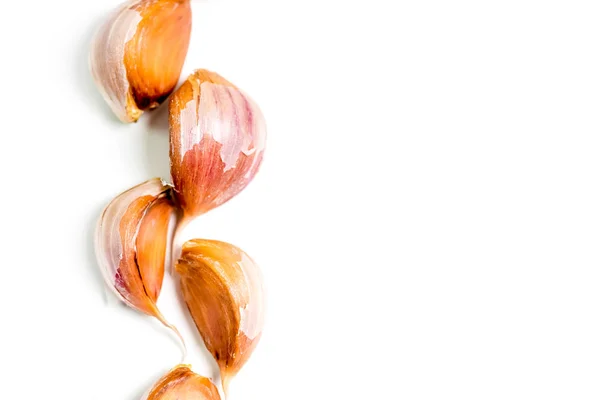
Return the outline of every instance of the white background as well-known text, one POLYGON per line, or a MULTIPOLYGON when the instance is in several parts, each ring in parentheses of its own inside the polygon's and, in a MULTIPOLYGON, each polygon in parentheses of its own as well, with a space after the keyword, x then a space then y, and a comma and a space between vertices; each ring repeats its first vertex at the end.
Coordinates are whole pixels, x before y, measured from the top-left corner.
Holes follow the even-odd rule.
MULTIPOLYGON (((194 2, 193 39, 183 75, 199 67, 215 70, 251 94, 262 107, 270 130, 265 161, 254 182, 236 199, 199 219, 190 230, 195 236, 228 241, 244 248, 262 267, 269 295, 268 324, 256 352, 231 385, 231 400, 274 399, 599 399, 600 395, 600 7, 597 1, 458 1, 211 0, 194 2)), ((180 360, 179 347, 156 321, 107 301, 93 254, 92 231, 100 211, 114 195, 153 176, 169 177, 165 109, 144 116, 137 125, 117 123, 93 86, 86 64, 91 35, 119 0, 7 1, 0 10, 2 114, 0 165, 3 176, 0 299, 2 318, 0 361, 3 399, 136 400, 158 377, 180 360)), ((196 370, 211 375, 211 363, 196 362, 196 370)), ((164 308, 176 319, 177 309, 164 308)))

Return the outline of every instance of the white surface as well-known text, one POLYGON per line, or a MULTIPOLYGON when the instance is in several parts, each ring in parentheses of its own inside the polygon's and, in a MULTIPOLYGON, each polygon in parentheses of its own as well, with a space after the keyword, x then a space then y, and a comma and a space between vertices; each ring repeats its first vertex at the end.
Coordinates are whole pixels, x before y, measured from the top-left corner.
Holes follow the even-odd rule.
MULTIPOLYGON (((319 1, 215 0, 194 3, 193 40, 184 73, 196 67, 213 68, 251 94, 264 110, 269 130, 265 162, 255 181, 238 197, 197 221, 193 228, 198 236, 229 241, 246 250, 262 267, 269 290, 269 312, 264 337, 250 361, 231 385, 231 400, 274 399, 598 399, 600 395, 600 72, 600 5, 594 1, 319 1)), ((143 116, 137 126, 118 123, 93 87, 86 63, 91 34, 118 0, 8 1, 1 10, 3 120, 0 159, 5 184, 0 228, 3 257, 0 296, 3 329, 0 353, 3 398, 34 399, 38 398, 135 400, 155 379, 179 360, 178 346, 156 322, 121 307, 107 305, 92 250, 92 229, 101 209, 115 194, 153 176, 169 174, 164 110, 143 116)), ((210 364, 197 367, 210 372, 210 364)))

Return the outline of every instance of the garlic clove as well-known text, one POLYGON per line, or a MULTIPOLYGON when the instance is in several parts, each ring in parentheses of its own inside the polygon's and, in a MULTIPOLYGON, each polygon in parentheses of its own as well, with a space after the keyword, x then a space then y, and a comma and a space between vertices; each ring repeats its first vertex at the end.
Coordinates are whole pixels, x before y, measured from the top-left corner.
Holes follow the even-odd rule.
POLYGON ((247 95, 228 81, 216 73, 201 69, 190 75, 186 81, 171 97, 169 105, 171 175, 173 179, 176 195, 184 212, 184 220, 202 214, 228 201, 246 187, 254 177, 262 161, 266 138, 266 127, 263 115, 257 104, 247 95))
POLYGON ((121 5, 101 27, 93 40, 90 56, 90 68, 97 87, 117 117, 124 122, 136 122, 144 111, 155 108, 167 98, 177 85, 188 49, 191 33, 191 9, 189 0, 131 0, 121 5))
POLYGON ((214 384, 207 378, 201 376, 193 372, 188 365, 178 365, 170 371, 157 382, 140 400, 219 400, 220 398, 218 391, 214 384))
POLYGON ((261 336, 264 320, 264 296, 261 272, 252 259, 240 249, 230 244, 218 241, 195 239, 184 243, 181 257, 176 266, 176 270, 180 277, 182 293, 191 315, 208 349, 213 355, 220 369, 224 390, 228 382, 241 368, 251 355, 261 336))
POLYGON ((155 317, 178 334, 177 330, 168 323, 157 308, 156 301, 161 289, 164 272, 166 245, 169 235, 171 215, 176 211, 171 199, 171 187, 156 177, 126 191, 110 202, 103 212, 96 229, 95 248, 99 265, 107 284, 118 297, 129 306, 143 313, 155 317))

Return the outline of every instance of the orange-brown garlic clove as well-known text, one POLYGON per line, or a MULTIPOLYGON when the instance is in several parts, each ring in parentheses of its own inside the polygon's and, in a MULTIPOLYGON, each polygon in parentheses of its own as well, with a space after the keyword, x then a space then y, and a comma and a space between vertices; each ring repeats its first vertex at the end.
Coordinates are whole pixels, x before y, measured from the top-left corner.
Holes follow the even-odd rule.
POLYGON ((224 387, 246 362, 260 339, 264 320, 264 294, 261 274, 259 268, 247 254, 233 245, 219 241, 195 239, 184 243, 181 257, 176 266, 176 270, 180 277, 182 293, 192 317, 208 349, 213 355, 220 369, 224 387))
POLYGON ((236 195, 248 185, 256 173, 262 161, 266 138, 266 127, 263 115, 259 107, 249 96, 218 74, 205 70, 196 70, 171 97, 169 104, 170 146, 171 172, 177 197, 184 212, 184 218, 190 218, 204 213, 224 203, 236 195))
POLYGON ((170 238, 170 220, 176 209, 171 199, 171 187, 159 179, 155 178, 126 191, 115 198, 104 210, 97 226, 95 242, 95 248, 100 268, 107 284, 117 296, 129 306, 148 315, 156 317, 164 324, 176 332, 175 328, 168 324, 156 306, 156 302, 161 289, 163 276, 167 242, 170 238))
POLYGON ((191 9, 189 0, 130 0, 123 4, 103 25, 94 38, 90 55, 90 68, 97 86, 110 107, 122 122, 134 122, 138 120, 143 111, 157 107, 174 90, 179 79, 188 49, 191 32, 191 9))
POLYGON ((178 365, 163 377, 143 396, 141 400, 219 400, 220 398, 218 391, 214 384, 207 378, 201 376, 193 372, 188 365, 178 365))

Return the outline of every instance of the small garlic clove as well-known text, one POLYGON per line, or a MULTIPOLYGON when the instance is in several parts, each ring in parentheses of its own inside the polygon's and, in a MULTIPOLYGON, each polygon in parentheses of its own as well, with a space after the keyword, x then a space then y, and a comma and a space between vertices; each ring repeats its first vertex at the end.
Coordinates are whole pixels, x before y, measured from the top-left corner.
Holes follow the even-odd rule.
POLYGON ((264 320, 264 297, 261 271, 252 259, 240 249, 230 244, 218 241, 197 239, 186 242, 183 247, 181 258, 176 265, 176 270, 180 277, 182 293, 192 317, 208 349, 213 355, 221 371, 221 377, 225 390, 229 381, 243 366, 253 351, 261 336, 264 320))
POLYGON ((115 198, 105 209, 97 225, 95 247, 99 265, 107 284, 117 296, 129 306, 145 314, 156 317, 164 324, 178 333, 175 328, 168 324, 156 306, 156 301, 161 289, 164 272, 166 245, 170 234, 169 230, 171 217, 176 210, 171 200, 171 187, 159 179, 155 178, 126 191, 115 198))
POLYGON ((224 203, 236 195, 248 185, 256 173, 262 161, 266 138, 266 127, 263 115, 256 103, 246 94, 216 73, 205 70, 196 70, 171 97, 169 104, 170 145, 171 172, 177 197, 184 212, 184 219, 202 214, 224 203))
POLYGON ((189 0, 131 0, 121 5, 99 30, 92 42, 90 57, 90 68, 97 86, 110 107, 122 122, 134 122, 138 120, 143 111, 157 107, 175 88, 179 79, 188 49, 191 33, 191 9, 189 0))
POLYGON ((207 378, 201 376, 193 372, 188 365, 178 365, 158 381, 140 400, 219 400, 220 398, 218 391, 214 384, 207 378))

